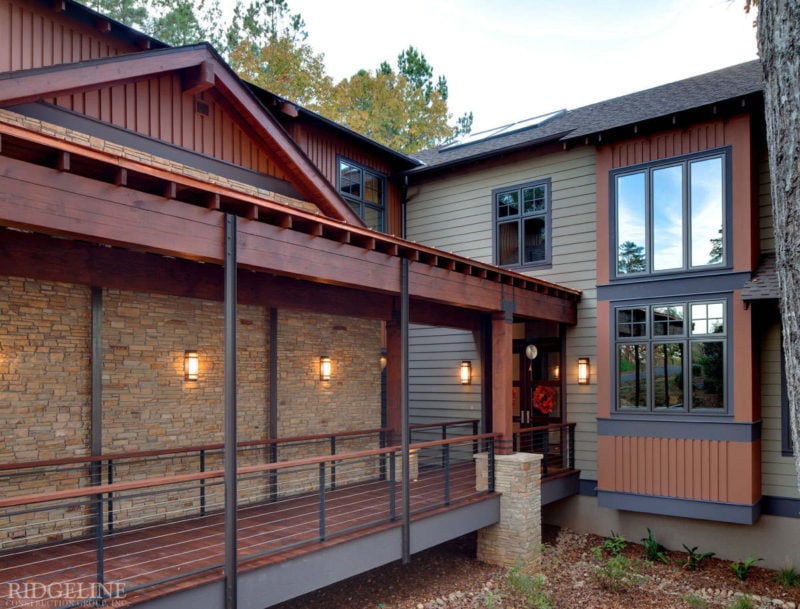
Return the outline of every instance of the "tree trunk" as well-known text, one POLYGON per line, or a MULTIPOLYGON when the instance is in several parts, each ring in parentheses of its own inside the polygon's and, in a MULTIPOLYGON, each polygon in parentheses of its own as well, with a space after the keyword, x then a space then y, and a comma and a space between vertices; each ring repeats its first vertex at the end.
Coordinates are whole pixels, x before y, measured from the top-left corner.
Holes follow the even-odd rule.
POLYGON ((800 4, 795 0, 761 0, 758 4, 758 47, 765 78, 765 113, 771 184, 776 252, 776 260, 779 288, 790 424, 798 486, 800 490, 800 204, 800 4))

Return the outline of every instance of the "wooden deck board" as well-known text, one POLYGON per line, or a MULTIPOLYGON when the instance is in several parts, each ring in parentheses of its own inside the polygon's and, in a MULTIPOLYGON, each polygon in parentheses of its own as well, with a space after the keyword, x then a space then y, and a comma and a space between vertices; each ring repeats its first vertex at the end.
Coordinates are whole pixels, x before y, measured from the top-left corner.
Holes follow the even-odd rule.
MULTIPOLYGON (((238 551, 241 571, 262 567, 315 551, 321 548, 401 525, 402 507, 400 484, 395 485, 395 521, 390 521, 389 503, 390 487, 388 481, 370 481, 326 491, 325 540, 319 538, 319 497, 317 493, 270 502, 240 506, 238 510, 238 551)), ((176 590, 195 586, 221 577, 224 558, 224 518, 221 512, 173 521, 143 525, 104 535, 104 575, 106 583, 123 582, 127 591, 122 603, 117 600, 115 606, 132 605, 176 590), (158 581, 200 570, 204 572, 162 584, 158 581)), ((94 539, 81 539, 33 549, 12 550, 0 556, 0 608, 19 601, 9 597, 9 584, 33 583, 40 585, 71 583, 88 585, 96 581, 96 547, 94 539)), ((440 469, 422 470, 418 480, 411 483, 411 513, 415 520, 483 497, 475 493, 475 468, 472 462, 451 465, 450 482, 450 506, 444 505, 444 477, 440 469)))

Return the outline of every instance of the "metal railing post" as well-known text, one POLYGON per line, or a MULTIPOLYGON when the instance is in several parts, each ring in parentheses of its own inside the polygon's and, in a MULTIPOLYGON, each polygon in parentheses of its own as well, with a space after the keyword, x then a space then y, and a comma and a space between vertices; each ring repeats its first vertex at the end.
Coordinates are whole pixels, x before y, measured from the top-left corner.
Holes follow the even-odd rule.
POLYGON ((543 433, 542 452, 543 452, 542 465, 542 475, 545 476, 548 474, 548 468, 547 461, 548 463, 549 441, 549 430, 545 429, 543 433))
POLYGON ((396 452, 391 452, 389 458, 389 511, 390 521, 394 521, 396 518, 396 452))
MULTIPOLYGON (((278 490, 277 486, 278 474, 277 468, 273 470, 270 470, 268 478, 268 483, 270 487, 270 498, 273 503, 278 500, 278 490)), ((277 463, 278 459, 278 444, 273 442, 270 446, 270 463, 277 463)))
MULTIPOLYGON (((381 454, 379 458, 379 479, 382 481, 386 479, 386 454, 381 454)), ((379 433, 379 448, 384 449, 386 446, 386 434, 382 429, 379 433)))
POLYGON ((488 441, 487 475, 488 481, 488 493, 495 493, 495 447, 494 438, 489 438, 488 441))
MULTIPOLYGON (((200 479, 200 515, 205 517, 206 511, 206 495, 205 478, 200 479)), ((205 449, 201 449, 199 454, 200 462, 200 472, 205 474, 206 460, 206 454, 205 449)))
MULTIPOLYGON (((479 429, 479 421, 476 419, 472 421, 472 435, 477 437, 479 429)), ((478 440, 473 440, 473 454, 477 454, 479 449, 478 444, 478 440)))
POLYGON ((326 537, 325 508, 325 487, 326 483, 325 476, 325 462, 321 462, 319 465, 319 540, 324 541, 326 537))
POLYGON ((575 466, 575 444, 574 440, 575 432, 575 426, 570 424, 568 433, 569 441, 569 468, 574 470, 575 466))
POLYGON ((444 479, 444 505, 450 505, 450 446, 451 445, 447 444, 443 446, 444 452, 443 457, 444 479))
MULTIPOLYGON (((108 533, 110 534, 114 532, 114 513, 113 492, 109 492, 107 505, 108 515, 108 533)), ((109 459, 107 463, 107 482, 109 485, 113 484, 114 475, 113 474, 113 460, 109 459)))
MULTIPOLYGON (((447 425, 443 424, 441 428, 441 439, 446 441, 447 437, 447 425)), ((442 452, 442 467, 445 468, 446 466, 445 445, 442 445, 441 454, 442 452)))
MULTIPOLYGON (((336 462, 334 459, 331 464, 331 487, 330 485, 331 490, 335 490, 336 486, 336 462)), ((330 450, 331 456, 335 456, 336 452, 336 437, 331 435, 330 442, 330 450)))

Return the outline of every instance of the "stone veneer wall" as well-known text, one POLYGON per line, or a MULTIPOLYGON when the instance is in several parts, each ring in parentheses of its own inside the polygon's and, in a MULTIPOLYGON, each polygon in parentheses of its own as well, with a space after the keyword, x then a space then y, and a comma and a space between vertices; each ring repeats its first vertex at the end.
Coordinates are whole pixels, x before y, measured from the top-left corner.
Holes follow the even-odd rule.
MULTIPOLYGON (((129 291, 103 289, 102 317, 103 451, 109 453, 182 447, 223 441, 223 303, 129 291), (199 351, 200 379, 194 382, 183 381, 183 355, 188 348, 199 351)), ((90 454, 91 386, 91 288, 77 285, 5 277, 0 279, 0 417, 7 440, 0 447, 0 462, 41 460, 90 454)), ((289 436, 380 427, 380 322, 280 310, 278 314, 278 436, 289 436), (329 383, 319 380, 319 356, 325 354, 333 359, 333 378, 329 383)), ((264 307, 239 305, 237 317, 237 393, 239 441, 265 439, 269 436, 270 311, 264 307)), ((85 532, 89 522, 88 508, 75 507, 65 511, 0 519, 0 547, 42 542, 85 532), (64 518, 70 518, 71 533, 63 532, 64 518)), ((152 496, 116 495, 114 517, 117 528, 199 511, 199 490, 196 484, 190 489, 152 496)), ((114 482, 200 471, 198 452, 181 456, 142 459, 134 463, 114 462, 114 482)), ((0 478, 0 495, 25 494, 90 484, 88 468, 44 476, 39 472, 29 476, 0 478)), ((266 474, 239 480, 239 497, 242 502, 262 500, 270 490, 266 474)), ((341 484, 375 473, 373 461, 337 467, 337 481, 341 484)), ((328 441, 281 449, 279 460, 328 453, 328 441)), ((338 453, 378 447, 376 435, 338 442, 338 453)), ((207 482, 206 506, 209 511, 222 507, 222 481, 207 482)), ((268 449, 240 451, 240 465, 267 462, 268 449)), ((207 453, 205 470, 222 469, 222 452, 207 453)), ((281 476, 282 493, 306 489, 309 484, 293 485, 291 476, 281 476)))
MULTIPOLYGON (((380 392, 381 322, 337 316, 282 310, 278 312, 278 437, 284 437, 353 430, 379 428, 381 423, 380 392), (319 360, 321 356, 330 356, 332 363, 331 381, 320 380, 319 360)), ((373 474, 378 461, 374 458, 364 462, 337 466, 337 483, 353 482, 373 474)), ((318 480, 316 470, 307 469, 292 476, 282 475, 281 493, 315 489, 318 480)), ((280 460, 328 454, 330 449, 328 440, 320 443, 281 447, 280 460)), ((378 436, 337 440, 337 453, 378 448, 378 436)))

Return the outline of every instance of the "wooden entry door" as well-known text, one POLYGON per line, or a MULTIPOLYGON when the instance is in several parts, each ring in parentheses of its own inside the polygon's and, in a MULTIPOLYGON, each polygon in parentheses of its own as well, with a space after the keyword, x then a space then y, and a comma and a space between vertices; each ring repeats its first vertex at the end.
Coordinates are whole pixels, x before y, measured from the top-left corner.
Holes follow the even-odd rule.
POLYGON ((514 420, 520 428, 525 428, 563 422, 562 391, 562 352, 560 339, 528 339, 514 341, 514 358, 516 365, 513 387, 514 407, 514 420))

